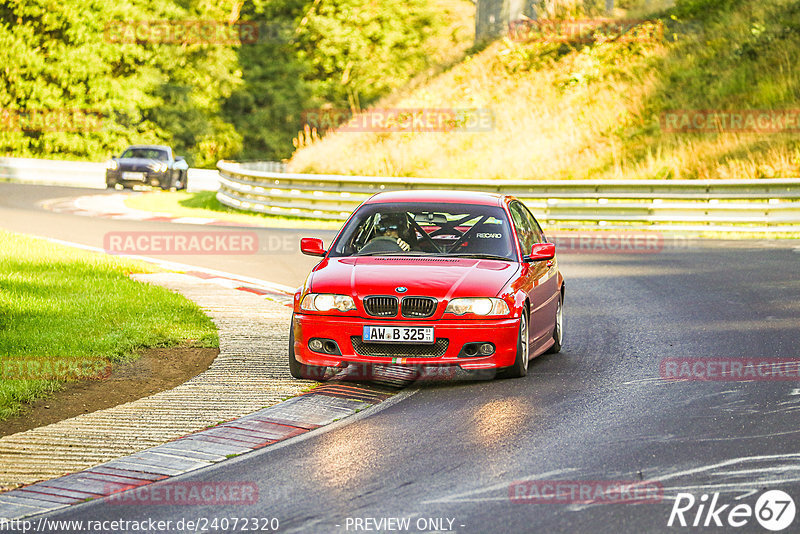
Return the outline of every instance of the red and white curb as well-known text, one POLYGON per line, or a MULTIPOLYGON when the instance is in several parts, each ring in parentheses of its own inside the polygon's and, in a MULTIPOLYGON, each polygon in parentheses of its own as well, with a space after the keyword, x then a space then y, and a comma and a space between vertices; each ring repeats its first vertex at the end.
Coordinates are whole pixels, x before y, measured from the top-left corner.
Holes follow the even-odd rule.
POLYGON ((152 194, 151 193, 118 193, 102 195, 86 195, 82 196, 47 200, 40 203, 41 208, 58 213, 67 213, 82 216, 123 220, 162 222, 182 224, 243 227, 259 228, 259 226, 241 222, 234 222, 212 218, 190 217, 179 217, 166 213, 151 212, 130 208, 125 204, 125 200, 136 194, 152 194))
MULTIPOLYGON (((293 296, 296 288, 255 278, 233 274, 222 271, 144 256, 124 254, 120 256, 152 264, 169 271, 175 271, 190 276, 196 277, 221 286, 248 292, 263 296, 271 300, 290 307, 293 306, 293 296)), ((57 244, 99 253, 108 254, 106 250, 101 248, 52 238, 37 236, 30 236, 57 244)))
MULTIPOLYGON (((279 443, 325 426, 381 403, 397 394, 398 388, 370 386, 360 387, 330 382, 312 391, 240 418, 131 455, 104 463, 80 472, 41 482, 0 494, 0 520, 11 521, 50 512, 94 499, 107 498, 112 502, 124 500, 126 492, 195 470, 205 468, 239 455, 279 443)), ((412 393, 397 395, 397 400, 412 393)))

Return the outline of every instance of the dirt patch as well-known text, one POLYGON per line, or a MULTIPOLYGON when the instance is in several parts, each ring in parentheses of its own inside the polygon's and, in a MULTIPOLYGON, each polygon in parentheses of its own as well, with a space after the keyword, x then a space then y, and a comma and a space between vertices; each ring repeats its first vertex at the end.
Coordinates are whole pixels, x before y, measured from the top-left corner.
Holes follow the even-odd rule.
POLYGON ((134 362, 115 366, 110 376, 103 380, 94 380, 66 383, 63 389, 45 398, 40 399, 20 414, 4 421, 0 421, 0 437, 42 426, 80 415, 115 406, 151 395, 158 392, 174 388, 206 370, 219 353, 217 348, 167 348, 161 349, 148 349, 134 362))

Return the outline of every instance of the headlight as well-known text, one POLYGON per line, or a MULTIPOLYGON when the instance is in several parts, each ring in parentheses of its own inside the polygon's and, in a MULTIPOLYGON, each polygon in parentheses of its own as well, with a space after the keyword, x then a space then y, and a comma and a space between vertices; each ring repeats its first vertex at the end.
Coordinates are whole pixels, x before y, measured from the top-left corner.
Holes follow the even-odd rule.
POLYGON ((450 301, 444 313, 452 313, 456 315, 463 315, 468 313, 478 315, 509 315, 509 308, 504 300, 497 298, 457 298, 450 301))
POLYGON ((329 311, 334 309, 343 312, 357 309, 356 308, 354 301, 350 296, 330 294, 321 294, 309 293, 303 299, 300 306, 302 310, 311 311, 318 311, 322 312, 329 311))
POLYGON ((159 163, 156 168, 155 171, 158 172, 165 172, 168 168, 168 164, 166 163, 159 163))
POLYGON ((107 162, 107 166, 106 166, 108 170, 116 170, 118 167, 118 163, 114 160, 110 160, 107 162))

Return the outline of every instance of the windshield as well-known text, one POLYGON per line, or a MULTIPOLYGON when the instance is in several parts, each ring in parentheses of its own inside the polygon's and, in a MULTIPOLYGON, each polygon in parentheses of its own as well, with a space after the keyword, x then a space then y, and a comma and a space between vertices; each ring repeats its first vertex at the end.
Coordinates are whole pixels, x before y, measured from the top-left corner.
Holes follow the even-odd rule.
POLYGON ((364 204, 350 220, 333 246, 331 257, 383 255, 421 255, 516 260, 516 255, 506 214, 500 207, 468 204, 415 203, 364 204))
POLYGON ((151 159, 155 160, 166 161, 168 160, 168 153, 164 150, 149 148, 129 148, 122 154, 121 158, 151 159))

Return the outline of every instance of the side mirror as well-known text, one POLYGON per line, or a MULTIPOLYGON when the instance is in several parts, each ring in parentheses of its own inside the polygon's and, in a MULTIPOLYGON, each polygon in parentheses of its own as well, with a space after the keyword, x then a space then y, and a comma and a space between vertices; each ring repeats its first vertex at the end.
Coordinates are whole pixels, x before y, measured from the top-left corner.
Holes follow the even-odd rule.
POLYGON ((175 159, 175 161, 184 161, 185 158, 182 156, 176 156, 175 159))
POLYGON ((301 238, 300 247, 302 253, 307 255, 314 256, 325 256, 326 252, 323 246, 323 240, 316 238, 301 238))
POLYGON ((554 259, 555 255, 555 244, 551 243, 539 243, 533 245, 530 255, 522 257, 525 263, 554 259))

